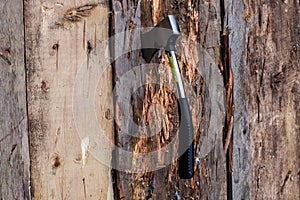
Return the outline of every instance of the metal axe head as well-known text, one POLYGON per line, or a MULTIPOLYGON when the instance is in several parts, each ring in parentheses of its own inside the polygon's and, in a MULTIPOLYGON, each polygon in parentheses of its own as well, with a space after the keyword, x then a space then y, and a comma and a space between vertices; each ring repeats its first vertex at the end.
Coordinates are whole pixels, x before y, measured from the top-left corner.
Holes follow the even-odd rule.
POLYGON ((174 15, 169 15, 169 16, 160 22, 150 31, 146 33, 142 34, 141 38, 142 46, 142 56, 145 60, 148 64, 149 63, 156 52, 160 49, 164 49, 168 51, 174 51, 175 49, 175 44, 177 39, 180 34, 180 32, 178 24, 176 19, 174 15))

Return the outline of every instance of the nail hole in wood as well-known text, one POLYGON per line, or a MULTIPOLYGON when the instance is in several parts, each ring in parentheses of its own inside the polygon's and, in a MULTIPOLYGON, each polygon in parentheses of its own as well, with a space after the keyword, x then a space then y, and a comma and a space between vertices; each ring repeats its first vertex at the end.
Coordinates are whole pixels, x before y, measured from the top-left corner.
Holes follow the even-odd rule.
POLYGON ((59 44, 57 43, 53 45, 52 48, 54 50, 58 50, 59 46, 59 44))
POLYGON ((93 49, 91 44, 90 41, 87 41, 87 52, 89 55, 92 50, 93 49))

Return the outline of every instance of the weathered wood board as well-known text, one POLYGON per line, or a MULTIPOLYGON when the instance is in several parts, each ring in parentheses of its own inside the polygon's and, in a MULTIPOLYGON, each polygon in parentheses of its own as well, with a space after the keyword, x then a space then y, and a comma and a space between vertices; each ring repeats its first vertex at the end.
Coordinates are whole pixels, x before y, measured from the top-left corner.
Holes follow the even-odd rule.
POLYGON ((300 180, 299 176, 300 158, 300 141, 299 116, 300 110, 299 106, 300 98, 299 87, 300 73, 299 69, 300 57, 300 1, 227 1, 228 25, 231 30, 230 42, 232 66, 235 83, 234 91, 235 109, 233 168, 233 199, 300 199, 300 180))
POLYGON ((25 1, 25 33, 27 80, 30 151, 31 175, 31 194, 34 199, 112 199, 112 192, 110 178, 110 167, 101 163, 102 159, 108 162, 111 158, 111 150, 107 149, 108 155, 103 158, 95 157, 91 149, 102 150, 99 139, 90 123, 92 119, 97 117, 100 126, 108 138, 113 139, 113 119, 107 116, 107 111, 112 110, 112 89, 111 67, 106 63, 109 63, 109 49, 97 46, 108 39, 109 27, 109 6, 107 1, 60 1, 48 0, 46 1, 25 1), (94 71, 102 68, 105 78, 104 82, 100 77, 95 77, 94 71), (90 82, 80 88, 77 83, 84 80, 90 82), (86 116, 84 121, 78 121, 78 113, 86 116), (89 100, 92 104, 86 105, 83 100, 89 100))
POLYGON ((0 4, 0 167, 0 199, 300 199, 300 150, 299 109, 300 17, 300 1, 177 1, 173 0, 163 1, 132 0, 104 1, 86 0, 66 1, 2 0, 0 4), (190 180, 179 180, 176 160, 177 134, 179 121, 175 87, 166 55, 152 60, 152 64, 146 65, 141 56, 140 37, 146 27, 155 25, 169 14, 176 15, 183 36, 178 40, 178 56, 191 108, 195 130, 195 176, 190 180), (108 44, 109 32, 115 37, 108 44), (111 178, 111 167, 116 167, 111 178), (167 147, 169 151, 159 151, 167 147))
POLYGON ((27 123, 26 92, 24 54, 24 36, 23 13, 23 1, 19 0, 13 0, 9 1, 0 1, 0 73, 0 199, 30 199, 29 188, 29 155, 27 123))

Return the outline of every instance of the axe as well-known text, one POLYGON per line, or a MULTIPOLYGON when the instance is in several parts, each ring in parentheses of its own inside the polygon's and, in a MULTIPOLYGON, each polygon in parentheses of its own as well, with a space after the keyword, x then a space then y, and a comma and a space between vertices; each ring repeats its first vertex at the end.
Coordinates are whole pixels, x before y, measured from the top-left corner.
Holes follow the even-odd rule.
POLYGON ((142 45, 142 56, 148 64, 151 60, 151 59, 159 49, 164 49, 168 56, 172 71, 174 79, 176 83, 178 96, 180 122, 179 135, 179 146, 178 151, 180 156, 179 159, 179 174, 180 178, 185 179, 189 179, 193 177, 194 173, 194 131, 188 100, 186 96, 182 79, 178 62, 175 52, 175 45, 176 41, 180 34, 179 26, 176 19, 174 15, 170 15, 160 22, 150 31, 141 35, 142 45))

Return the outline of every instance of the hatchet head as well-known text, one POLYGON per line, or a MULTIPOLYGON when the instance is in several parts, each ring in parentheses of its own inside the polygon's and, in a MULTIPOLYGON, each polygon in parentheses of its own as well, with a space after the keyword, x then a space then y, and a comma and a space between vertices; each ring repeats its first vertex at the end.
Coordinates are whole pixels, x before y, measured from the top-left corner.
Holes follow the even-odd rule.
POLYGON ((142 46, 142 56, 148 64, 150 62, 152 58, 159 49, 164 49, 168 51, 174 51, 175 49, 175 45, 176 41, 180 34, 180 30, 176 19, 174 15, 168 15, 168 17, 163 20, 156 25, 152 30, 146 33, 142 34, 141 38, 142 46))

